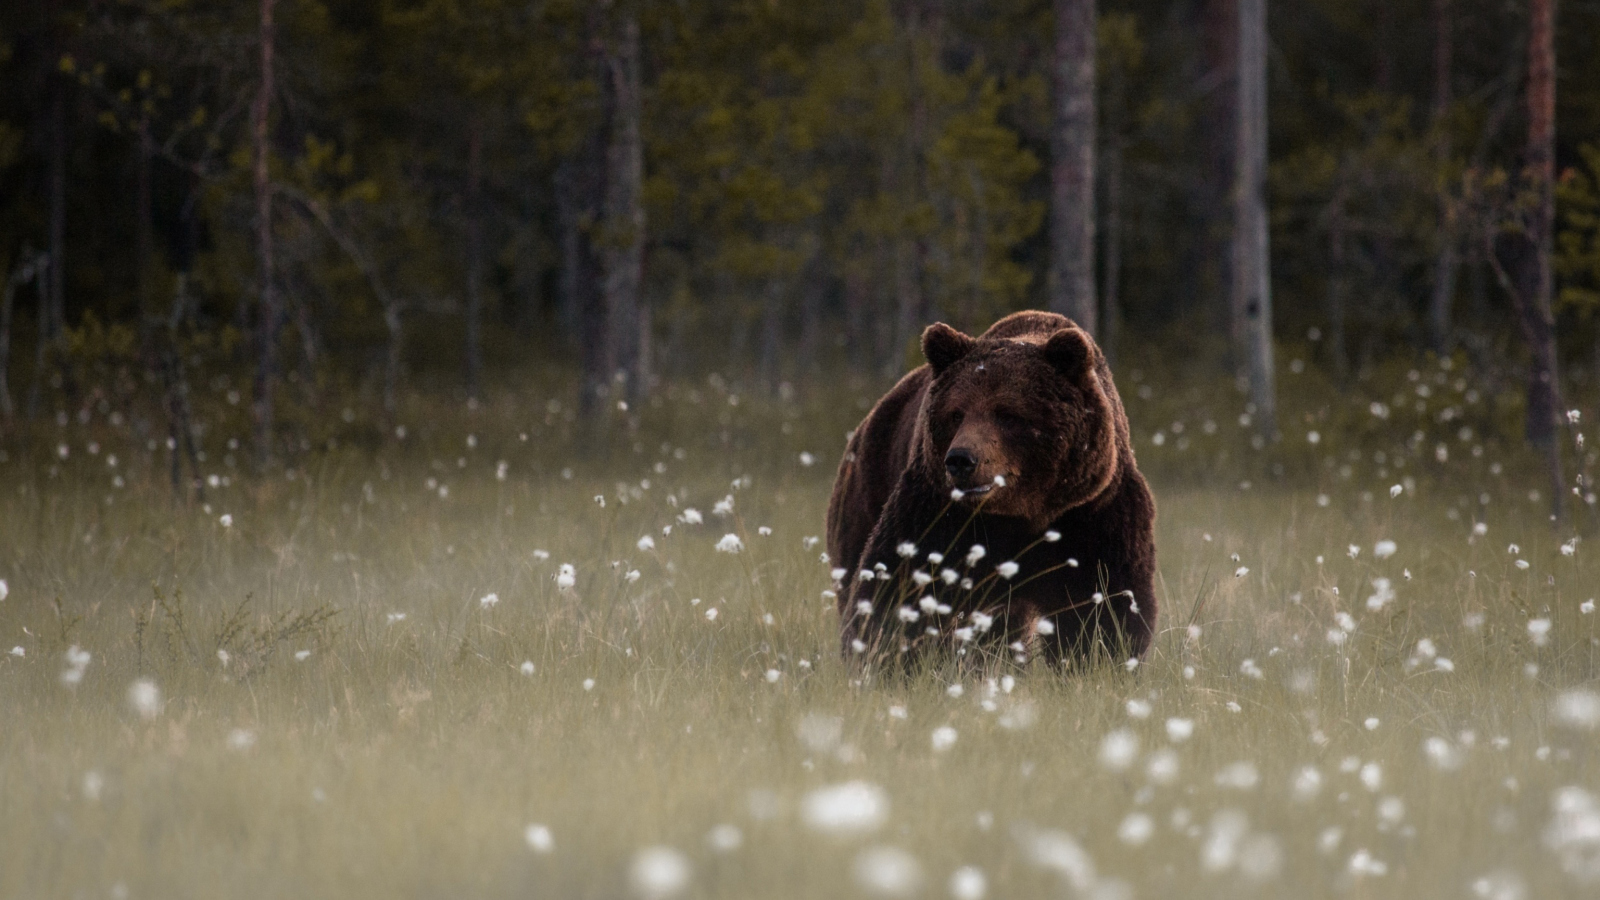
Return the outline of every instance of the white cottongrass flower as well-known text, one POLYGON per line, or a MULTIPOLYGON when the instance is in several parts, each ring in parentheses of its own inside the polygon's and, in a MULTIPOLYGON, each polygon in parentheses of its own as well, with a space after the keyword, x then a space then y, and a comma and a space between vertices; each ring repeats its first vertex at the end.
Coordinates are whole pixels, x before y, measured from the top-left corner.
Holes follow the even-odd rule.
POLYGON ((1118 828, 1118 837, 1122 842, 1131 846, 1140 846, 1147 842, 1154 832, 1154 822, 1149 815, 1135 811, 1124 818, 1118 828))
POLYGON ((1386 875, 1388 870, 1387 864, 1383 861, 1376 858, 1366 848, 1360 848, 1352 855, 1347 864, 1347 868, 1351 874, 1360 877, 1364 876, 1379 877, 1386 875))
POLYGON ((1347 546, 1347 555, 1353 559, 1358 557, 1361 549, 1358 545, 1352 544, 1347 546))
POLYGON ((903 541, 896 548, 896 554, 903 558, 911 558, 917 555, 917 548, 915 544, 909 541, 903 541))
POLYGON ((10 655, 17 658, 26 658, 26 649, 22 646, 18 645, 13 647, 9 652, 10 655))
POLYGON ((883 896, 894 897, 908 896, 917 892, 922 883, 921 866, 917 859, 906 851, 892 847, 874 847, 863 851, 856 858, 852 870, 855 881, 867 892, 883 896))
POLYGON ((219 517, 219 524, 225 528, 230 528, 233 524, 233 518, 231 514, 225 513, 219 517))
POLYGON ((1378 559, 1386 559, 1394 555, 1397 551, 1397 545, 1395 541, 1391 540, 1380 540, 1374 545, 1373 552, 1374 557, 1378 559))
POLYGON ((575 585, 576 577, 575 568, 571 563, 564 563, 560 565, 556 580, 558 589, 563 590, 571 590, 575 585))
POLYGON ((1234 577, 1237 578, 1241 578, 1249 574, 1250 570, 1248 567, 1240 566, 1235 570, 1234 577))
POLYGON ((1264 678, 1264 673, 1253 658, 1247 658, 1241 662, 1240 669, 1241 674, 1254 679, 1259 680, 1264 678))
POLYGON ((1582 787, 1565 785, 1555 792, 1552 799, 1552 817, 1543 834, 1543 840, 1547 848, 1555 853, 1562 868, 1568 875, 1583 883, 1600 883, 1600 799, 1582 787))
POLYGON ((801 452, 798 457, 798 460, 802 466, 809 467, 815 464, 816 460, 815 456, 809 452, 801 452))
POLYGON ((240 727, 231 730, 226 740, 226 744, 229 749, 238 752, 248 751, 257 743, 257 735, 252 729, 240 727))
POLYGON ((1048 543, 1053 543, 1059 541, 1062 535, 1057 531, 1052 529, 1053 530, 1047 530, 1043 535, 1043 540, 1048 543))
POLYGON ((587 692, 593 690, 596 685, 596 682, 594 678, 585 678, 582 682, 582 689, 587 692))
POLYGON ((1166 720, 1165 727, 1169 740, 1175 743, 1181 743, 1189 739, 1194 731, 1194 720, 1186 718, 1174 717, 1166 720))
POLYGON ((983 900, 987 892, 987 879, 982 870, 971 865, 958 868, 951 875, 948 884, 949 893, 954 900, 983 900))
POLYGON ((1423 743, 1423 750, 1430 763, 1437 769, 1444 771, 1451 771, 1460 767, 1462 760, 1462 754, 1449 740, 1435 735, 1426 739, 1423 743))
POLYGON ((1125 702, 1125 711, 1130 718, 1141 720, 1147 718, 1151 715, 1152 707, 1148 701, 1142 699, 1134 698, 1125 702))
POLYGON ((0 601, 4 601, 9 595, 9 587, 5 579, 0 579, 0 601))
POLYGON ((730 494, 716 502, 713 507, 713 514, 720 516, 726 516, 732 513, 734 508, 734 497, 730 494))
POLYGON ((1248 817, 1241 811, 1229 808, 1220 810, 1213 814, 1200 853, 1201 866, 1206 872, 1219 873, 1232 869, 1238 861, 1239 848, 1249 829, 1248 817))
POLYGON ((500 599, 497 593, 492 592, 479 599, 481 608, 486 609, 490 609, 499 603, 500 599))
POLYGON ((933 731, 931 737, 931 743, 933 751, 941 754, 954 746, 958 738, 958 731, 953 726, 941 726, 933 731))
POLYGON ((727 853, 739 849, 743 843, 743 833, 737 826, 730 824, 720 824, 713 827, 706 836, 706 843, 714 851, 720 853, 727 853))
POLYGON ((1518 570, 1525 570, 1529 569, 1531 565, 1527 560, 1518 558, 1520 559, 1515 560, 1514 565, 1518 570))
POLYGON ((1593 731, 1600 727, 1600 695, 1591 690, 1581 688, 1564 691, 1557 696, 1552 705, 1552 714, 1558 723, 1574 730, 1593 731))
POLYGON ((1098 756, 1100 764, 1111 771, 1123 771, 1134 765, 1139 753, 1139 738, 1129 729, 1117 729, 1105 735, 1101 742, 1098 756))
POLYGON ((128 705, 143 719, 150 720, 159 715, 162 709, 162 699, 160 690, 153 680, 141 678, 130 684, 127 694, 128 705))
POLYGON ((1215 784, 1219 787, 1238 790, 1253 790, 1259 782, 1259 773, 1255 765, 1248 761, 1239 761, 1229 764, 1218 771, 1214 777, 1215 784))
POLYGON ((1366 599, 1366 607, 1371 611, 1379 611, 1394 600, 1396 596, 1391 580, 1384 577, 1379 577, 1372 580, 1374 593, 1366 599))
POLYGON ((1380 726, 1381 722, 1378 717, 1369 717, 1364 720, 1364 728, 1369 731, 1374 731, 1380 726))
POLYGON ((1029 830, 1018 835, 1028 857, 1035 865, 1058 874, 1076 891, 1082 893, 1091 890, 1098 880, 1094 863, 1086 851, 1067 832, 1056 830, 1029 830))
POLYGON ((1560 551, 1563 556, 1570 557, 1576 554, 1575 553, 1578 538, 1573 538, 1560 545, 1560 551))
POLYGON ((525 660, 518 669, 523 676, 530 677, 535 674, 535 664, 530 660, 525 660))
POLYGON ((705 615, 706 620, 713 622, 718 618, 719 612, 718 608, 714 607, 711 607, 706 610, 705 615))
POLYGON ((777 669, 768 669, 764 674, 765 680, 770 684, 776 684, 781 678, 782 672, 777 669))
POLYGON ((635 854, 630 869, 630 881, 636 893, 647 900, 660 900, 677 895, 687 888, 693 873, 688 858, 678 850, 665 846, 650 846, 642 849, 635 854))
POLYGON ((1363 764, 1359 771, 1358 776, 1363 785, 1371 792, 1376 792, 1382 787, 1382 768, 1376 761, 1363 764))
POLYGON ((1391 498, 1396 498, 1400 496, 1404 489, 1401 484, 1393 484, 1388 491, 1391 498))
POLYGON ((549 551, 542 549, 536 549, 532 551, 532 556, 538 561, 546 561, 549 559, 550 555, 549 551))
POLYGON ((404 612, 391 612, 386 615, 386 620, 388 624, 394 624, 406 620, 408 616, 408 614, 404 612))
POLYGON ((74 687, 82 681, 86 669, 92 659, 92 655, 75 644, 68 648, 64 656, 66 667, 60 675, 61 682, 68 687, 74 687))
POLYGON ((993 616, 980 612, 975 612, 971 614, 970 619, 973 628, 979 633, 984 633, 989 631, 993 623, 993 616))
POLYGON ((552 833, 546 825, 537 823, 526 825, 524 832, 524 839, 530 849, 536 853, 547 854, 554 850, 554 843, 552 833))
POLYGON ((1530 639, 1535 646, 1542 647, 1548 643, 1552 622, 1547 618, 1537 618, 1529 621, 1526 626, 1530 639))
POLYGON ((1307 765, 1301 767, 1296 773, 1291 783, 1291 795, 1296 801, 1304 803, 1309 802, 1317 797, 1321 790, 1324 778, 1315 766, 1307 765))
POLYGON ((715 546, 716 550, 720 552, 731 553, 738 553, 744 549, 744 544, 737 534, 731 533, 727 533, 719 540, 715 546))
POLYGON ((1526 883, 1516 871, 1511 869, 1500 869, 1473 880, 1471 887, 1473 895, 1484 900, 1526 900, 1528 894, 1526 883))
POLYGON ((1024 699, 1011 704, 997 717, 997 724, 1005 730, 1025 730, 1035 724, 1039 716, 1037 706, 1033 701, 1024 699))
POLYGON ((1009 580, 1019 572, 1020 568, 1016 562, 1012 561, 1007 561, 1000 564, 996 567, 996 572, 1004 579, 1009 580))
MULTIPOLYGON (((1592 598, 1583 602, 1579 605, 1579 609, 1582 614, 1594 614, 1596 607, 1596 600, 1592 598)), ((4 585, 1 581, 0 585, 4 585)))
POLYGON ((655 549, 656 545, 653 536, 646 535, 639 538, 636 544, 637 549, 641 551, 647 552, 655 549))
POLYGON ((970 547, 966 557, 966 563, 969 567, 974 565, 986 556, 987 552, 985 547, 980 544, 974 544, 970 547))
POLYGON ((696 508, 690 507, 685 509, 678 517, 678 521, 683 524, 696 525, 702 524, 704 520, 702 515, 696 508))
POLYGON ((889 798, 882 788, 866 781, 856 780, 815 789, 804 797, 801 804, 801 817, 804 823, 813 830, 837 834, 865 833, 877 830, 887 821, 889 813, 889 798))
POLYGON ((623 576, 626 583, 631 584, 636 583, 642 577, 642 573, 637 568, 629 571, 623 576))
POLYGON ((1165 747, 1153 752, 1147 761, 1146 770, 1147 777, 1156 784, 1169 785, 1176 782, 1181 768, 1180 760, 1176 751, 1169 747, 1165 747))

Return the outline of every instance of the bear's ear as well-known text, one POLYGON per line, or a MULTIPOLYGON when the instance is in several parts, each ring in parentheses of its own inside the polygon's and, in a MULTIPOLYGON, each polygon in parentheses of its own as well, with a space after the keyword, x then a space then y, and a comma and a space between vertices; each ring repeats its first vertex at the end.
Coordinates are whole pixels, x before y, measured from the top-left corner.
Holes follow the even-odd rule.
POLYGON ((1063 374, 1075 379, 1088 378, 1098 363, 1098 350, 1085 332, 1077 327, 1063 329, 1052 334, 1042 347, 1044 357, 1063 374))
POLYGON ((927 327, 922 336, 922 351, 936 376, 967 355, 977 343, 975 339, 941 322, 927 327))

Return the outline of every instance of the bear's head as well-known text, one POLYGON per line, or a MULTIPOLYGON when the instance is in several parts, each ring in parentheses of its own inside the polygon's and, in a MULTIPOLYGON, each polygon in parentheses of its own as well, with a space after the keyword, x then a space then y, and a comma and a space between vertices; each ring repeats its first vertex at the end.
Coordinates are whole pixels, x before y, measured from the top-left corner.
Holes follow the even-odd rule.
POLYGON ((1100 379, 1101 352, 1092 339, 1077 326, 1000 338, 973 338, 940 322, 927 328, 921 341, 932 375, 917 443, 928 469, 941 474, 948 489, 960 492, 959 502, 995 515, 1021 517, 1040 530, 1065 511, 1095 498, 1109 486, 1118 468, 1117 411, 1100 379))

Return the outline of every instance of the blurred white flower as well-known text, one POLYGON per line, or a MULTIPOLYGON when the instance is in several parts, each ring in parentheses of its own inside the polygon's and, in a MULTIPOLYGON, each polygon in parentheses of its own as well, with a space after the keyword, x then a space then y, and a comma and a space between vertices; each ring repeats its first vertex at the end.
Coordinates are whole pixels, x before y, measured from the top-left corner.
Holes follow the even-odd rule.
POLYGON ((1357 545, 1352 544, 1347 546, 1347 553, 1350 558, 1355 559, 1359 554, 1361 548, 1357 545))
POLYGON ((1176 751, 1169 747, 1165 747, 1153 752, 1148 759, 1146 769, 1147 777, 1156 784, 1169 785, 1176 782, 1181 768, 1179 756, 1176 751))
POLYGON ((1320 771, 1314 766, 1307 765, 1302 767, 1296 772, 1291 785, 1291 796, 1298 802, 1309 802, 1317 797, 1321 790, 1323 781, 1320 771))
POLYGON ((1501 869, 1475 879, 1471 884, 1473 895, 1484 900, 1526 900, 1528 895, 1526 883, 1516 871, 1511 869, 1501 869))
POLYGON ((626 583, 631 584, 636 583, 642 577, 642 573, 637 569, 630 570, 623 576, 626 583))
MULTIPOLYGON (((814 753, 822 754, 829 753, 839 745, 842 735, 843 718, 839 716, 832 716, 815 712, 804 714, 797 723, 796 735, 805 746, 814 753)), ((894 715, 894 706, 889 714, 894 715)))
POLYGON ((1377 792, 1382 786, 1382 768, 1376 761, 1363 764, 1359 771, 1359 778, 1362 783, 1370 792, 1377 792))
POLYGON ((575 573, 575 567, 569 563, 564 563, 560 565, 556 580, 558 589, 563 590, 571 590, 575 585, 576 576, 575 573))
POLYGON ((932 749, 936 752, 943 752, 953 747, 958 738, 958 731, 952 726, 941 726, 933 731, 931 737, 932 749))
POLYGON ((959 868, 953 872, 949 880, 948 889, 953 900, 983 900, 987 892, 987 880, 982 870, 970 865, 959 868))
POLYGON ((853 873, 856 883, 870 893, 892 897, 908 896, 918 891, 922 882, 921 868, 917 859, 906 851, 890 847, 877 847, 867 849, 858 855, 853 866, 853 873))
POLYGON ((1175 743, 1181 743, 1189 739, 1194 731, 1194 720, 1186 718, 1174 717, 1166 720, 1165 727, 1169 740, 1175 743))
POLYGON ((807 467, 812 466, 816 461, 815 456, 809 452, 801 452, 798 458, 801 465, 807 467))
POLYGON ((1234 575, 1235 579, 1245 577, 1249 573, 1250 569, 1244 566, 1240 566, 1235 570, 1234 575))
POLYGON ((1060 533, 1052 529, 1045 532, 1043 536, 1043 540, 1048 543, 1053 543, 1059 541, 1061 537, 1060 533))
POLYGON ((1152 706, 1148 701, 1136 698, 1132 698, 1125 702, 1125 711, 1130 718, 1141 720, 1150 717, 1152 710, 1152 706))
POLYGON ((718 608, 714 607, 706 609, 705 616, 706 620, 714 622, 718 618, 719 612, 718 608))
POLYGON ((1579 609, 1582 614, 1590 614, 1594 613, 1596 606, 1596 601, 1592 598, 1583 602, 1579 605, 1579 609))
POLYGON ((5 579, 0 579, 0 601, 4 601, 9 595, 9 587, 5 579))
POLYGON ((91 654, 74 644, 68 648, 64 656, 66 667, 60 675, 61 682, 68 687, 74 687, 82 681, 86 669, 92 658, 91 654))
POLYGON ((908 541, 900 543, 896 549, 896 554, 903 558, 910 558, 917 555, 917 548, 915 544, 908 541))
POLYGON ((9 652, 11 656, 19 658, 26 658, 26 649, 19 645, 13 647, 9 652))
POLYGON ((1154 823, 1149 815, 1138 812, 1127 814, 1118 827, 1118 837, 1122 842, 1131 846, 1140 846, 1147 842, 1154 832, 1154 823))
POLYGON ((1065 832, 1057 830, 1036 830, 1030 829, 1019 832, 1019 838, 1028 857, 1035 865, 1058 874, 1076 891, 1083 893, 1093 888, 1097 880, 1096 870, 1092 860, 1075 839, 1065 832))
POLYGON ((554 847, 553 837, 549 828, 542 824, 535 823, 527 825, 524 831, 524 839, 530 849, 541 854, 547 854, 553 851, 554 847))
POLYGON ((242 752, 251 749, 257 741, 255 731, 242 727, 232 729, 226 739, 227 746, 231 751, 242 752))
POLYGON ((1552 622, 1547 618, 1537 618, 1529 621, 1526 627, 1532 643, 1536 646, 1542 647, 1548 643, 1552 622))
POLYGON ((642 849, 635 854, 630 869, 630 881, 636 893, 648 900, 659 900, 677 895, 687 888, 692 875, 692 870, 688 859, 680 852, 668 846, 653 846, 642 849))
POLYGON ((484 609, 489 609, 497 605, 500 600, 497 593, 490 593, 480 598, 480 606, 484 609))
POLYGON ((1213 814, 1200 853, 1201 866, 1206 872, 1219 873, 1233 868, 1238 858, 1239 846, 1249 829, 1248 817, 1241 811, 1229 808, 1220 810, 1213 814))
POLYGON ((974 544, 970 548, 966 556, 966 563, 969 567, 975 564, 986 556, 986 548, 980 544, 974 544))
POLYGON ((737 826, 730 824, 719 824, 709 831, 706 838, 707 845, 714 851, 721 853, 731 852, 740 848, 743 842, 743 833, 737 826))
POLYGON ((1600 800, 1587 790, 1578 786, 1563 786, 1555 792, 1552 799, 1552 817, 1543 834, 1544 843, 1557 857, 1562 869, 1570 876, 1582 883, 1600 883, 1600 800))
POLYGON ((220 525, 225 528, 230 528, 233 523, 233 518, 231 514, 225 513, 220 516, 219 521, 220 525))
POLYGON ((656 545, 652 536, 646 535, 639 538, 636 544, 637 549, 641 551, 649 551, 654 550, 656 545))
POLYGON ((1229 764, 1218 771, 1214 777, 1215 784, 1220 787, 1239 790, 1253 790, 1259 782, 1259 774, 1255 765, 1248 761, 1239 761, 1229 764))
POLYGON ((1379 577, 1372 580, 1374 593, 1366 599, 1366 607, 1371 611, 1379 611, 1394 600, 1396 596, 1391 580, 1384 577, 1379 577))
POLYGON ((722 499, 716 502, 713 507, 713 514, 720 516, 727 516, 733 512, 735 502, 733 497, 730 493, 722 499))
POLYGON ((530 660, 526 660, 521 665, 519 669, 520 673, 525 676, 531 676, 535 674, 535 664, 530 660))
POLYGON ((1016 562, 1012 561, 1007 561, 1000 564, 996 567, 996 572, 1003 578, 1008 580, 1017 574, 1020 568, 1016 562))
POLYGON ((595 678, 587 678, 582 681, 582 687, 584 691, 592 691, 596 684, 595 678))
POLYGON ((1444 771, 1451 771, 1460 767, 1462 760, 1462 754, 1451 742, 1441 737, 1433 736, 1426 739, 1423 744, 1424 753, 1434 767, 1444 771))
POLYGON ((151 679, 141 678, 133 682, 128 688, 127 697, 129 706, 142 718, 147 720, 155 718, 162 711, 162 697, 158 686, 151 679))
POLYGON ((1552 705, 1552 714, 1558 723, 1574 730, 1593 731, 1600 727, 1600 695, 1592 690, 1580 688, 1564 691, 1557 696, 1552 705))
POLYGON ((1139 739, 1131 730, 1119 729, 1106 734, 1101 742, 1098 757, 1102 766, 1113 771, 1124 771, 1133 765, 1139 754, 1139 739))
POLYGON ((716 551, 728 553, 737 553, 743 550, 744 546, 742 541, 737 534, 731 533, 727 533, 716 543, 716 551))
POLYGON ((1380 877, 1387 874, 1388 868, 1386 863, 1377 859, 1365 848, 1361 848, 1354 853, 1348 862, 1347 866, 1350 873, 1359 877, 1363 876, 1380 877))
POLYGON ((766 681, 770 684, 776 684, 781 678, 781 671, 777 669, 767 669, 764 676, 766 681))
POLYGON ((1401 484, 1395 484, 1390 487, 1389 494, 1391 498, 1396 498, 1400 496, 1404 489, 1401 484))
POLYGON ((889 814, 889 800, 882 788, 868 782, 857 780, 815 789, 804 797, 801 807, 801 817, 805 824, 814 830, 838 834, 864 833, 876 830, 884 824, 889 814))
POLYGON ((1038 719, 1038 712, 1037 705, 1031 700, 1023 699, 1010 704, 997 718, 997 724, 1005 730, 1023 730, 1031 727, 1038 719))
POLYGON ((1386 559, 1394 555, 1397 551, 1397 545, 1395 541, 1391 540, 1380 540, 1374 545, 1373 552, 1374 557, 1378 559, 1386 559))
POLYGON ((692 525, 698 525, 703 523, 703 516, 697 509, 690 507, 685 509, 677 518, 680 523, 692 525))

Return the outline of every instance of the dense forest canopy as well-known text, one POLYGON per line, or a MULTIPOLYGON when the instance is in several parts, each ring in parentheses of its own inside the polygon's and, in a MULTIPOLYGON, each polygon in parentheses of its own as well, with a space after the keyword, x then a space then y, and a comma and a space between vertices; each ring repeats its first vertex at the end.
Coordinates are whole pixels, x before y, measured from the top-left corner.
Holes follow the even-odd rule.
POLYGON ((928 0, 591 3, 574 0, 92 0, 7 3, 0 30, 0 268, 8 276, 0 391, 7 420, 41 414, 52 391, 71 395, 73 354, 119 354, 171 374, 192 351, 230 358, 251 372, 270 427, 273 384, 285 373, 340 372, 392 400, 407 378, 447 374, 476 395, 485 365, 568 360, 584 372, 586 405, 615 390, 637 397, 660 378, 722 370, 774 389, 844 368, 873 379, 903 371, 922 325, 939 318, 970 330, 1027 306, 1078 309, 1113 355, 1147 348, 1243 372, 1230 243, 1237 203, 1241 51, 1261 57, 1271 309, 1262 333, 1309 348, 1311 362, 1343 380, 1391 355, 1456 352, 1475 360, 1528 357, 1563 379, 1588 377, 1600 356, 1600 4, 1591 0, 1324 0, 1266 5, 1264 48, 1240 44, 1253 0, 928 0), (1556 347, 1546 365, 1516 299, 1537 300, 1542 259, 1556 347), (1553 93, 1553 179, 1540 180, 1540 152, 1539 92, 1553 93), (1554 231, 1540 245, 1540 196, 1554 192, 1554 231), (1541 79, 1540 16, 1554 51, 1552 76, 1541 79), (1073 90, 1090 104, 1063 118, 1062 92, 1073 90), (1069 225, 1085 250, 1062 257, 1069 225), (1058 159, 1072 151, 1090 164, 1070 172, 1058 159))

